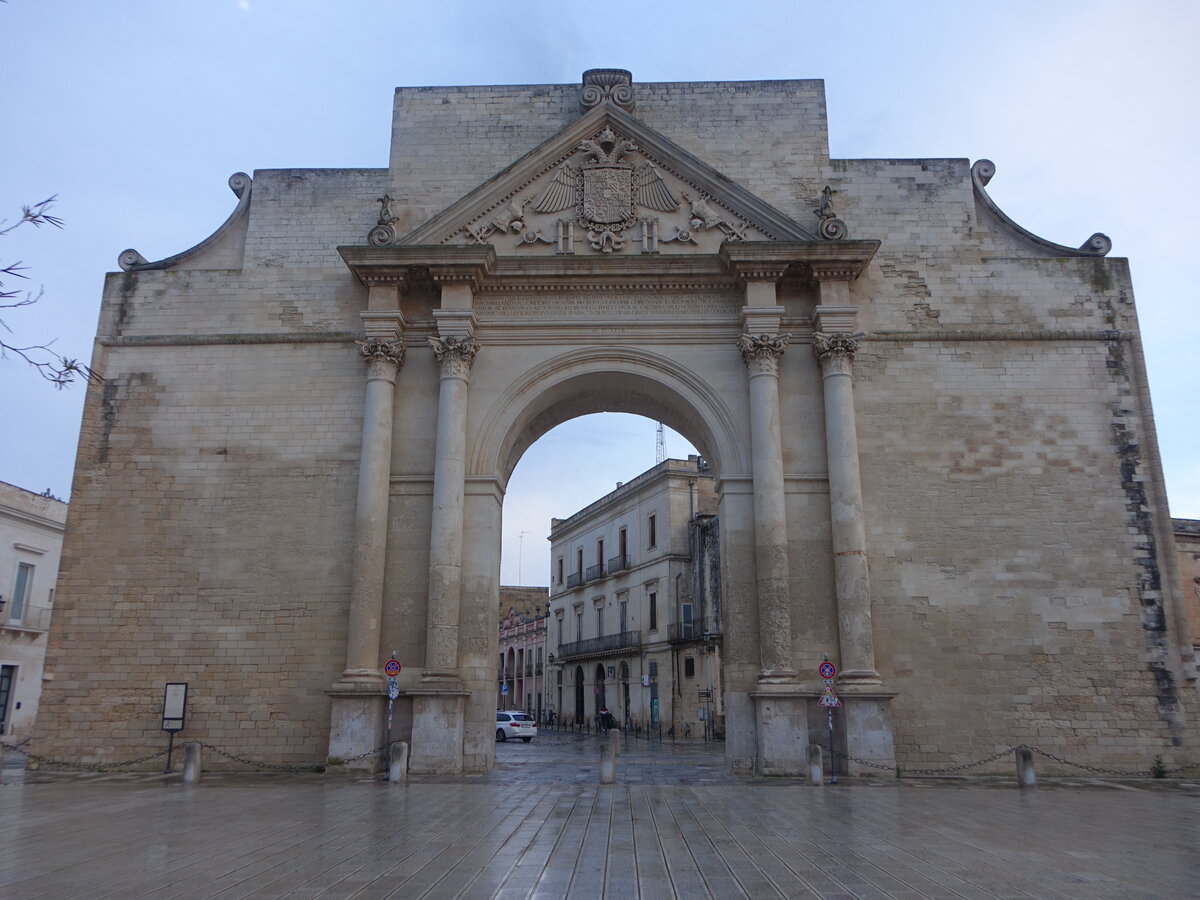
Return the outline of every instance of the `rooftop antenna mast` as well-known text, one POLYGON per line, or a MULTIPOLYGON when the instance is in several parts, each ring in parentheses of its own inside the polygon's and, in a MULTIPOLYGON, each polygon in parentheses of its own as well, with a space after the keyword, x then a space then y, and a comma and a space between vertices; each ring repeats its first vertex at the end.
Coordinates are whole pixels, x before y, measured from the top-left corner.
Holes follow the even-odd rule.
POLYGON ((665 450, 665 431, 663 423, 658 422, 656 432, 656 465, 664 462, 666 457, 665 450))
POLYGON ((522 569, 523 541, 525 536, 531 532, 525 531, 520 531, 518 536, 519 540, 518 565, 518 584, 523 585, 522 569))

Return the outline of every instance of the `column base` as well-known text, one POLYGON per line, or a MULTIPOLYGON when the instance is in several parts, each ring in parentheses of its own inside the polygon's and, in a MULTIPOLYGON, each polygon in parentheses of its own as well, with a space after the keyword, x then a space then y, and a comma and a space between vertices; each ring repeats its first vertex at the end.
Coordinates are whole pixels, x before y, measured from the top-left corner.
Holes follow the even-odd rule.
POLYGON ((891 691, 871 690, 864 685, 842 684, 837 687, 844 704, 842 708, 845 729, 845 752, 849 758, 845 760, 849 775, 865 777, 895 777, 895 763, 894 738, 890 714, 890 704, 897 692, 891 691), (856 762, 856 758, 872 765, 856 762))
POLYGON ((437 689, 423 686, 403 692, 413 700, 413 722, 409 766, 410 773, 421 775, 457 775, 463 773, 464 753, 465 709, 469 692, 459 689, 437 689))
POLYGON ((763 670, 760 675, 758 680, 759 684, 790 684, 795 685, 798 683, 797 674, 795 670, 788 668, 763 670))
POLYGON ((427 686, 435 692, 452 691, 463 691, 464 689, 460 675, 457 670, 423 670, 421 677, 422 690, 427 686))
POLYGON ((384 744, 386 698, 381 688, 373 688, 367 684, 341 682, 325 693, 331 698, 331 717, 327 767, 333 771, 381 772, 383 761, 382 753, 361 757, 384 744))
POLYGON ((757 741, 754 769, 760 775, 796 776, 807 774, 808 734, 808 713, 809 697, 794 685, 773 685, 760 681, 760 689, 750 693, 754 706, 757 741))
POLYGON ((876 671, 868 669, 861 670, 842 670, 837 676, 838 690, 844 689, 852 689, 856 686, 867 686, 880 687, 883 683, 882 677, 876 671))

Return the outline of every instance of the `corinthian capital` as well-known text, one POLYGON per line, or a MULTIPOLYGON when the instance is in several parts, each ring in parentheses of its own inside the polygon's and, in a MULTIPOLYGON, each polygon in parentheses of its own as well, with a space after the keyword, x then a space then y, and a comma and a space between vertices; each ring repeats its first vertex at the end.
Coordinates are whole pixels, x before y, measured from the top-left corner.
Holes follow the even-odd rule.
POLYGON ((737 341, 743 359, 751 374, 777 374, 779 360, 791 339, 791 333, 782 333, 774 335, 766 334, 758 335, 742 334, 737 341))
POLYGON ((822 369, 828 372, 835 370, 848 372, 854 356, 858 348, 859 339, 865 335, 861 332, 853 334, 813 331, 813 351, 822 369))
POLYGON ((372 337, 365 340, 356 342, 359 348, 362 359, 368 366, 372 374, 381 369, 399 368, 403 364, 405 353, 404 344, 399 340, 380 337, 372 337))
POLYGON ((469 373, 476 355, 480 348, 479 343, 473 337, 457 338, 452 336, 444 338, 430 338, 429 342, 440 368, 442 376, 466 377, 469 373))

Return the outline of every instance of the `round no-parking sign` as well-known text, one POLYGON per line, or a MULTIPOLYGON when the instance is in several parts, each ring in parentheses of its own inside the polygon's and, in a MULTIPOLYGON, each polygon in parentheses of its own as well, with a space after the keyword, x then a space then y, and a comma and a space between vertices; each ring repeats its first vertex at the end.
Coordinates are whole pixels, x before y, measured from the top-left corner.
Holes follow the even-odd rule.
POLYGON ((393 658, 385 662, 384 673, 389 677, 394 677, 399 675, 402 669, 401 665, 397 659, 393 658))
POLYGON ((831 679, 835 677, 837 671, 835 666, 830 661, 824 661, 819 667, 818 671, 823 679, 831 679))

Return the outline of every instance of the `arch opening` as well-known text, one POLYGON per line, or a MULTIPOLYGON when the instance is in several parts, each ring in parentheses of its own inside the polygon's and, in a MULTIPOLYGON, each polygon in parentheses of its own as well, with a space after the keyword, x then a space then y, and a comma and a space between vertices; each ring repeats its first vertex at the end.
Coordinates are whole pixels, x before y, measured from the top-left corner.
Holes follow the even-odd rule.
POLYGON ((664 423, 690 441, 716 471, 729 474, 749 471, 749 452, 745 445, 746 423, 739 423, 725 402, 703 377, 667 358, 628 348, 598 348, 561 355, 529 370, 497 399, 484 419, 469 455, 468 472, 479 475, 497 475, 505 485, 526 449, 553 428, 579 416, 605 412, 630 413, 664 423))

